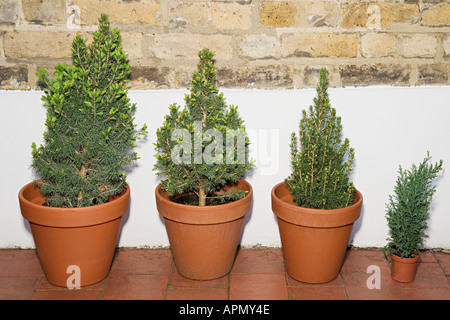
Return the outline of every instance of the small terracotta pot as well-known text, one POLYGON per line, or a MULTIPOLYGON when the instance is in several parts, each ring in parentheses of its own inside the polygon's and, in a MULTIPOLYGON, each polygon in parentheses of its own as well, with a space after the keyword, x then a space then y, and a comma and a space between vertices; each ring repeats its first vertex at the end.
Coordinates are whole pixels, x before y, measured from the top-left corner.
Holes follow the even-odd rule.
POLYGON ((186 205, 173 202, 172 200, 180 195, 169 196, 167 192, 162 190, 159 184, 155 191, 157 209, 164 219, 173 258, 178 271, 184 277, 196 280, 208 280, 221 277, 229 273, 233 264, 243 225, 244 217, 251 208, 253 190, 250 184, 244 180, 239 180, 238 183, 227 187, 227 189, 234 188, 248 191, 247 195, 243 198, 227 204, 204 206, 186 205))
POLYGON ((419 259, 419 255, 413 254, 411 258, 402 258, 394 254, 390 254, 391 262, 391 276, 395 281, 407 283, 413 281, 415 277, 416 272, 419 259))
POLYGON ((283 182, 276 185, 272 190, 271 196, 272 200, 272 209, 277 217, 283 253, 288 274, 293 278, 302 282, 311 283, 325 283, 333 280, 338 276, 346 251, 354 222, 359 218, 363 200, 361 193, 356 190, 354 204, 345 208, 328 210, 324 209, 312 209, 300 207, 296 205, 289 190, 283 182))
POLYGON ((20 190, 19 195, 20 206, 23 217, 28 220, 42 268, 48 281, 54 285, 66 287, 68 279, 73 271, 68 272, 68 267, 74 265, 80 267, 80 285, 84 286, 98 282, 106 277, 110 269, 121 224, 122 215, 129 209, 130 189, 128 185, 120 195, 114 197, 107 203, 88 207, 72 208, 63 208, 44 206, 45 197, 41 195, 39 188, 30 182, 20 190))

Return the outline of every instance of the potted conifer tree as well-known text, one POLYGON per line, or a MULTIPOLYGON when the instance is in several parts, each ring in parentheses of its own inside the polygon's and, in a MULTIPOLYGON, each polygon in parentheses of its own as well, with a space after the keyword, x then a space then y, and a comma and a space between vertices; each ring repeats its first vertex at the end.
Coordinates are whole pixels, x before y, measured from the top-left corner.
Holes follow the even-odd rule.
POLYGON ((414 280, 417 268, 417 264, 419 259, 419 249, 423 244, 424 238, 428 236, 425 232, 428 226, 427 222, 430 217, 429 213, 433 196, 436 190, 436 186, 432 185, 433 180, 442 168, 443 161, 433 164, 429 164, 431 158, 428 151, 427 157, 418 165, 413 164, 409 170, 404 170, 400 165, 399 167, 397 180, 394 189, 394 195, 389 195, 389 202, 387 206, 386 218, 388 223, 390 237, 388 239, 388 243, 384 249, 390 254, 391 262, 391 275, 393 279, 399 282, 410 282, 414 280))
POLYGON ((346 251, 354 222, 359 218, 363 199, 361 194, 354 186, 349 178, 354 158, 354 151, 347 138, 342 140, 341 133, 342 129, 341 118, 336 115, 336 110, 330 106, 327 90, 327 71, 323 67, 320 71, 320 79, 314 104, 309 107, 309 113, 304 109, 299 128, 299 137, 294 132, 291 137, 291 159, 292 173, 285 181, 276 185, 271 191, 272 209, 277 217, 282 247, 288 274, 299 281, 311 283, 329 282, 337 277, 346 251))
POLYGON ((81 287, 104 279, 109 271, 120 229, 122 216, 129 208, 130 189, 126 181, 126 174, 121 171, 138 159, 133 149, 136 140, 146 133, 146 126, 136 132, 134 122, 135 104, 130 104, 124 85, 130 72, 126 54, 122 52, 120 32, 117 28, 111 29, 106 15, 100 15, 98 31, 94 32, 93 41, 89 46, 79 34, 74 40, 72 46, 73 65, 59 64, 55 67, 55 77, 50 79, 48 73, 43 67, 38 74, 39 80, 45 85, 43 100, 47 109, 46 128, 43 145, 32 144, 32 167, 40 178, 24 186, 18 194, 22 214, 29 222, 40 261, 48 281, 59 286, 67 286, 68 268, 72 266, 78 267, 81 287))
POLYGON ((231 270, 241 233, 244 217, 251 207, 252 197, 252 186, 242 178, 254 167, 248 156, 249 141, 244 126, 235 106, 227 106, 223 95, 216 86, 216 74, 213 59, 214 53, 205 48, 198 53, 200 60, 197 66, 197 71, 192 74, 190 93, 185 96, 186 105, 182 110, 175 104, 171 105, 162 127, 157 130, 156 155, 157 161, 154 169, 162 180, 155 191, 157 209, 164 219, 174 262, 180 274, 190 279, 203 280, 221 277, 231 270))

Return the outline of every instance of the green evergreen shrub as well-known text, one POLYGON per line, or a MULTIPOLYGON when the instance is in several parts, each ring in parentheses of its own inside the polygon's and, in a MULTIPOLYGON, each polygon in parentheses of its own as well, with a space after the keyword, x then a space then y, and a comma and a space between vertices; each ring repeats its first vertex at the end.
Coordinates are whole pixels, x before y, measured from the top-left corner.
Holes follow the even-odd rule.
POLYGON ((436 186, 433 186, 432 182, 442 168, 443 161, 433 164, 428 163, 431 158, 429 152, 424 160, 418 166, 413 163, 409 170, 405 170, 399 165, 398 176, 394 190, 394 195, 389 195, 389 202, 386 206, 387 208, 386 217, 388 224, 390 237, 385 249, 389 254, 395 254, 403 258, 409 258, 413 254, 418 252, 419 247, 423 245, 424 238, 428 236, 425 232, 428 226, 427 222, 430 216, 429 214, 432 198, 436 190, 436 186))
POLYGON ((57 207, 84 207, 107 202, 109 197, 119 194, 126 185, 126 174, 121 171, 137 159, 137 154, 133 150, 136 140, 146 133, 146 126, 136 132, 134 122, 135 104, 130 104, 124 85, 130 72, 130 67, 127 63, 127 55, 122 52, 120 32, 117 28, 111 29, 106 14, 99 18, 99 30, 93 33, 93 41, 89 46, 79 34, 74 40, 72 46, 73 65, 69 66, 65 63, 58 64, 55 68, 55 78, 49 78, 48 72, 42 67, 37 75, 45 87, 42 99, 45 103, 47 114, 46 124, 47 130, 44 134, 44 145, 37 146, 33 143, 33 158, 32 167, 40 177, 36 182, 46 199, 46 205, 57 207))
POLYGON ((309 106, 309 112, 303 109, 299 129, 299 136, 294 132, 291 137, 291 161, 292 173, 285 181, 296 204, 302 207, 320 209, 335 209, 350 206, 353 202, 355 188, 349 177, 354 159, 354 149, 350 148, 349 139, 342 140, 341 135, 342 130, 341 117, 336 115, 336 110, 331 107, 327 91, 327 70, 323 67, 320 71, 320 78, 317 90, 317 95, 314 99, 314 105, 309 106))
POLYGON ((201 206, 208 205, 207 199, 214 199, 222 201, 232 201, 244 197, 246 192, 238 191, 233 191, 219 195, 215 193, 224 186, 237 181, 253 168, 253 164, 248 158, 248 150, 249 140, 245 131, 245 127, 237 111, 237 106, 227 106, 223 93, 219 93, 216 83, 216 74, 213 59, 214 53, 206 48, 198 53, 200 60, 197 66, 197 71, 193 73, 190 88, 190 94, 185 95, 186 106, 181 110, 175 103, 171 105, 162 127, 157 130, 156 155, 157 161, 154 168, 161 179, 162 189, 167 191, 170 195, 191 192, 197 196, 198 200, 196 204, 201 206))

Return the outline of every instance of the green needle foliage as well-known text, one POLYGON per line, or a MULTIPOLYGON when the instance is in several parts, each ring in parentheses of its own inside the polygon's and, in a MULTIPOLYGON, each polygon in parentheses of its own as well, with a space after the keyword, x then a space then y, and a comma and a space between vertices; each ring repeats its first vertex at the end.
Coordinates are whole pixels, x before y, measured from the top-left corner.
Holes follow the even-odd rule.
POLYGON ((72 44, 72 53, 73 65, 69 66, 65 63, 59 64, 55 67, 55 78, 49 78, 48 72, 42 67, 37 75, 39 79, 46 87, 42 98, 47 109, 46 130, 44 134, 44 145, 37 146, 33 143, 33 168, 41 178, 35 182, 40 188, 42 194, 46 196, 46 205, 57 207, 81 207, 104 203, 112 196, 119 194, 125 186, 126 174, 121 172, 121 168, 131 165, 137 158, 137 154, 132 151, 136 140, 146 133, 146 125, 137 132, 133 123, 136 104, 130 105, 124 85, 131 69, 127 62, 127 55, 122 52, 121 38, 118 28, 110 29, 108 16, 101 14, 99 30, 94 32, 93 41, 90 45, 78 34, 72 44))
POLYGON ((175 104, 171 105, 162 127, 157 130, 156 155, 157 162, 154 169, 158 171, 157 175, 162 178, 162 188, 171 195, 192 192, 198 197, 198 205, 202 206, 207 205, 207 198, 231 201, 236 200, 245 196, 245 192, 234 191, 219 195, 214 193, 224 186, 237 181, 253 168, 253 164, 248 159, 248 150, 249 141, 244 126, 235 106, 227 106, 223 95, 216 86, 216 74, 213 59, 214 53, 205 48, 199 54, 200 61, 197 66, 197 71, 192 74, 190 93, 185 96, 186 105, 182 110, 175 104))
POLYGON ((350 148, 348 138, 342 141, 341 134, 342 129, 341 118, 336 115, 336 110, 331 107, 327 92, 327 70, 323 67, 320 71, 320 80, 317 89, 317 96, 314 100, 314 105, 309 107, 309 113, 303 110, 299 128, 299 137, 293 132, 291 138, 291 159, 292 173, 285 181, 297 205, 302 207, 320 209, 333 209, 346 207, 352 204, 355 190, 353 183, 349 181, 349 175, 351 171, 354 158, 354 149, 350 148))
POLYGON ((407 258, 411 257, 413 253, 417 253, 419 246, 423 246, 423 241, 426 236, 425 232, 429 218, 429 214, 432 198, 436 190, 436 186, 432 186, 432 182, 442 168, 443 161, 433 164, 428 163, 431 158, 428 151, 426 158, 418 166, 413 164, 409 170, 404 170, 399 166, 397 182, 394 188, 394 195, 389 195, 389 202, 386 206, 387 208, 386 217, 390 231, 390 236, 387 240, 389 241, 384 249, 390 254, 395 254, 403 258, 407 258))

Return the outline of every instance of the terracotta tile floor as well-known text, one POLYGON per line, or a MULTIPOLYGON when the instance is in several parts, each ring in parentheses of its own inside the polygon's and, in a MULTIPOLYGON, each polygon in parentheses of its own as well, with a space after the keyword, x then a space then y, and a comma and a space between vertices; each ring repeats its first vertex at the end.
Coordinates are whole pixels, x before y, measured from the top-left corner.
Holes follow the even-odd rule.
POLYGON ((64 300, 68 299, 107 300, 119 299, 172 300, 311 300, 315 299, 346 300, 372 299, 395 300, 431 299, 436 300, 450 300, 450 254, 436 251, 423 251, 415 280, 411 283, 403 284, 393 281, 390 276, 389 262, 382 251, 375 249, 348 249, 339 277, 329 283, 312 285, 300 282, 290 277, 285 271, 281 249, 239 249, 230 275, 210 281, 197 281, 186 279, 179 274, 172 262, 170 250, 164 249, 153 250, 147 249, 118 249, 108 277, 101 282, 76 290, 52 286, 44 276, 35 250, 6 250, 0 250, 0 300, 64 300), (380 288, 369 289, 367 283, 372 284, 373 272, 369 266, 375 266, 379 272, 380 288))

